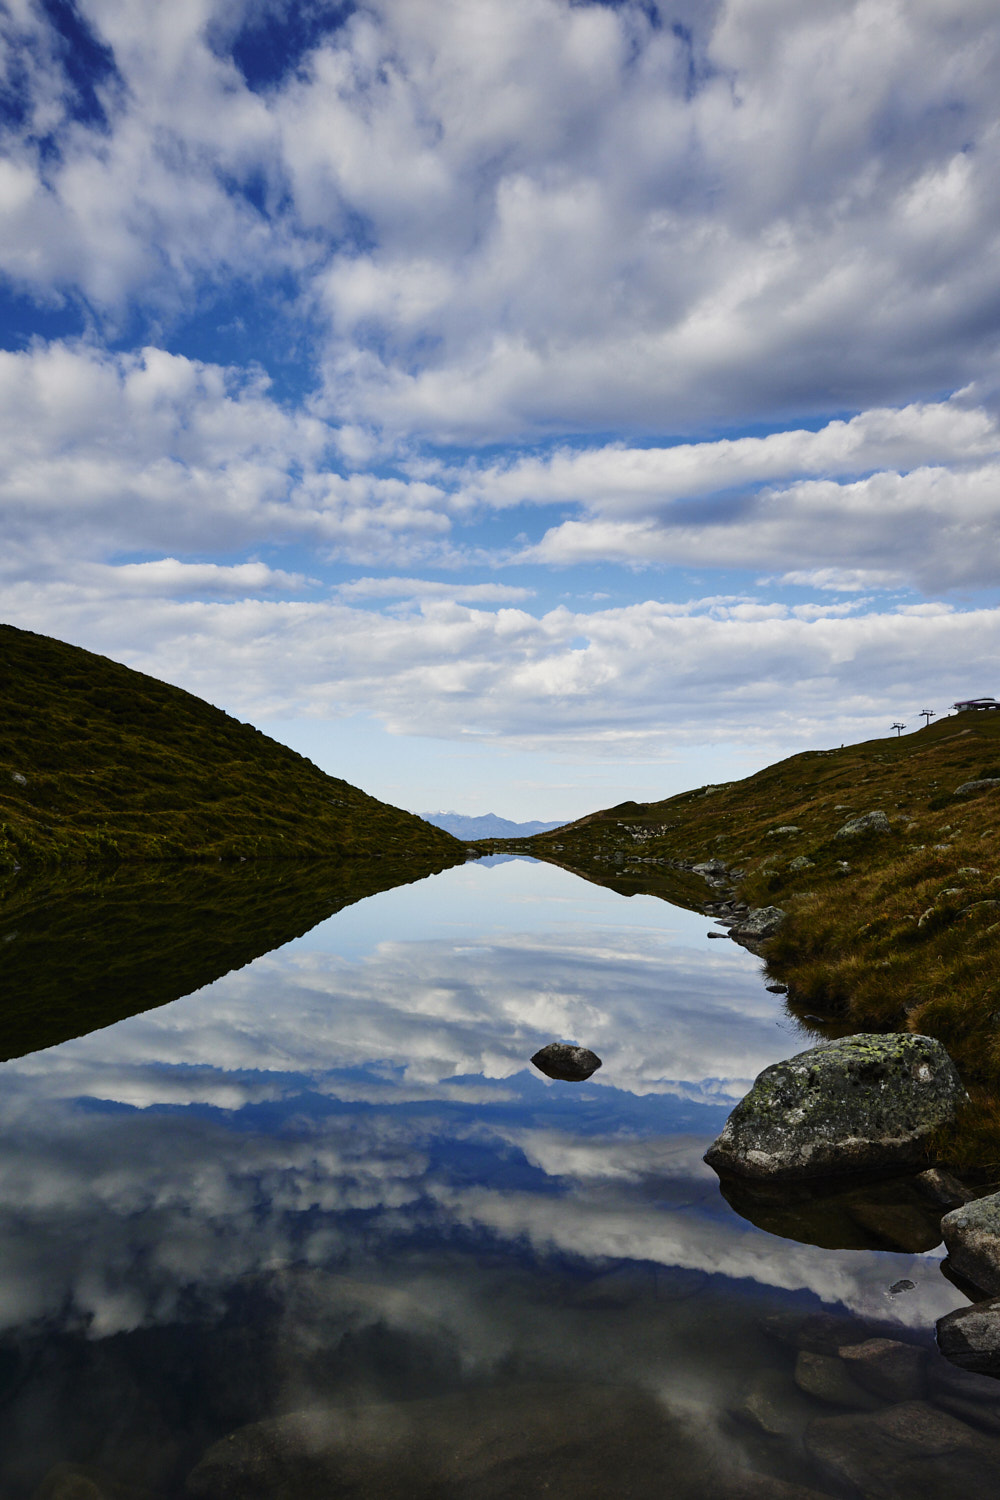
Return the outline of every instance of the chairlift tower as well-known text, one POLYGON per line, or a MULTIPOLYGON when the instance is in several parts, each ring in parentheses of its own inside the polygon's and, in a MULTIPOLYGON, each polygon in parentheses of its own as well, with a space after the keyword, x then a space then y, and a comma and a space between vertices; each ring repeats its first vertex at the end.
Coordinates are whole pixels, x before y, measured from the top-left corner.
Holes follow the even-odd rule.
POLYGON ((898 739, 902 729, 906 727, 906 725, 895 721, 891 727, 896 730, 898 739))
POLYGON ((925 718, 925 727, 928 727, 930 718, 936 716, 936 711, 926 710, 920 710, 918 715, 925 718))

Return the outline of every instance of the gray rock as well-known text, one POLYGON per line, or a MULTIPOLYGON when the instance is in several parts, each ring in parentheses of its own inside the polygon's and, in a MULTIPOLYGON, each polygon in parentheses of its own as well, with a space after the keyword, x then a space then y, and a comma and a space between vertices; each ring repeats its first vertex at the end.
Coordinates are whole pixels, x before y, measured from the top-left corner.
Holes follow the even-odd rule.
POLYGON ((721 860, 714 859, 696 864, 691 866, 691 872, 705 876, 717 876, 727 873, 728 866, 721 860))
POLYGON ((987 1301, 961 1308, 939 1319, 936 1326, 938 1345, 945 1357, 960 1368, 984 1375, 1000 1376, 1000 1298, 993 1298, 987 1301))
POLYGON ((802 829, 796 825, 781 825, 768 831, 768 837, 786 835, 793 835, 801 833, 802 829))
POLYGON ((986 791, 1000 785, 1000 778, 984 778, 963 783, 955 789, 954 795, 963 795, 986 791))
POLYGON ((732 1112, 723 1131, 704 1156, 717 1171, 757 1179, 791 1180, 861 1171, 887 1171, 923 1162, 929 1137, 942 1125, 952 1121, 966 1094, 951 1059, 938 1041, 915 1034, 862 1034, 822 1044, 762 1071, 748 1094, 732 1112))
POLYGON ((969 1202, 945 1215, 941 1225, 943 1239, 948 1252, 950 1266, 960 1276, 988 1295, 1000 1293, 1000 1192, 969 1202))
POLYGON ((771 937, 782 924, 786 916, 785 910, 772 906, 752 908, 741 914, 738 921, 732 930, 732 936, 761 940, 771 937))
POLYGON ((831 1478, 869 1500, 954 1500, 959 1496, 982 1497, 995 1495, 1000 1442, 924 1402, 914 1401, 891 1406, 873 1414, 843 1415, 815 1419, 806 1429, 806 1448, 831 1478))
POLYGON ((799 1389, 821 1401, 855 1410, 873 1410, 881 1404, 870 1392, 859 1385, 839 1358, 804 1350, 799 1353, 795 1366, 794 1379, 799 1389))
POLYGON ((888 818, 882 810, 872 810, 853 819, 844 824, 836 833, 836 838, 844 838, 860 836, 867 833, 886 833, 891 831, 891 826, 888 818))
POLYGON ((840 1350, 840 1356, 854 1380, 874 1395, 896 1402, 921 1399, 925 1395, 927 1352, 919 1347, 887 1338, 875 1338, 847 1346, 840 1350))
POLYGON ((790 872, 800 872, 814 867, 816 863, 804 855, 798 855, 790 861, 789 868, 790 872))
POLYGON ((602 1066, 602 1060, 592 1051, 582 1047, 564 1043, 551 1043, 539 1050, 531 1059, 532 1064, 549 1077, 561 1081, 584 1081, 602 1066))

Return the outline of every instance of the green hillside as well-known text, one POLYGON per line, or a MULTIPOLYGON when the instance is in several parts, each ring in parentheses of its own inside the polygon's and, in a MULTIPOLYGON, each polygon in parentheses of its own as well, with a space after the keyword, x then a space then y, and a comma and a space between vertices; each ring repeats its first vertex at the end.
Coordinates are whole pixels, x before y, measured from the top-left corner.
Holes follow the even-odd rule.
MULTIPOLYGON (((829 1031, 909 1029, 937 1036, 947 1045, 977 1095, 976 1120, 966 1123, 966 1149, 981 1152, 1000 1173, 1000 785, 958 794, 963 782, 1000 779, 1000 712, 954 714, 914 733, 833 750, 804 752, 735 783, 702 788, 655 803, 626 802, 515 845, 607 884, 666 893, 682 867, 717 860, 736 899, 755 907, 775 905, 788 914, 778 933, 761 947, 771 976, 788 984, 790 1006, 801 1015, 826 1017, 829 1031), (889 830, 838 838, 846 822, 872 811, 885 813, 889 830)), ((702 906, 727 896, 702 884, 702 906)), ((482 848, 510 848, 494 840, 482 848)))
POLYGON ((234 860, 254 858, 422 858, 438 865, 463 858, 463 847, 454 837, 319 770, 312 762, 193 695, 80 648, 6 625, 0 625, 0 870, 95 860, 234 860))

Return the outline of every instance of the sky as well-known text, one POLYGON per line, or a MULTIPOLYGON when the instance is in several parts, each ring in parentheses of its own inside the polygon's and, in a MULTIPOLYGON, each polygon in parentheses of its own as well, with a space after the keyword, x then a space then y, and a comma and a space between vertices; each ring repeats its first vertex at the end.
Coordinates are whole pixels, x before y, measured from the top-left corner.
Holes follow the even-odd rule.
POLYGON ((1000 11, 993 0, 441 0, 172 0, 5 0, 0 6, 0 618, 103 653, 201 695, 380 797, 409 808, 553 819, 740 776, 793 752, 873 738, 969 695, 1000 694, 1000 11))

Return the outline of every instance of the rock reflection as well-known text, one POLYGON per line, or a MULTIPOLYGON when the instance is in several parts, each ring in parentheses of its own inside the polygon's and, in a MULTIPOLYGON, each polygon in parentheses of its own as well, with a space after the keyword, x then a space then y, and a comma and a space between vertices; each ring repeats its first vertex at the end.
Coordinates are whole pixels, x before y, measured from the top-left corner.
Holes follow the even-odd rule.
POLYGON ((955 1203, 964 1201, 960 1185, 950 1188, 943 1174, 928 1172, 864 1181, 838 1179, 790 1183, 753 1182, 726 1174, 720 1177, 720 1192, 732 1208, 745 1219, 775 1236, 829 1249, 890 1250, 921 1254, 931 1251, 941 1244, 941 1218, 955 1203))

